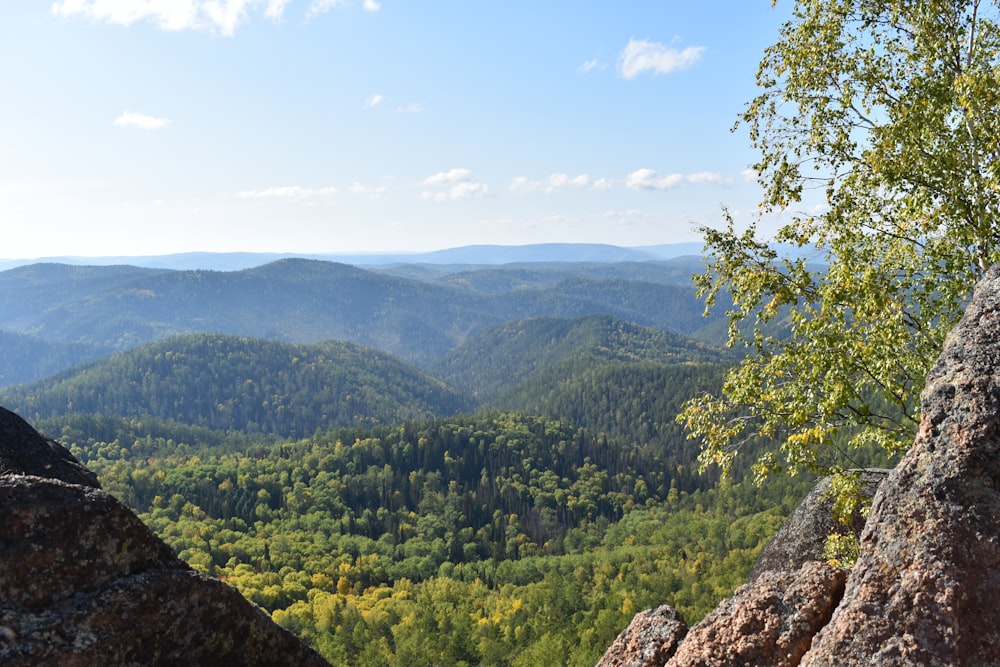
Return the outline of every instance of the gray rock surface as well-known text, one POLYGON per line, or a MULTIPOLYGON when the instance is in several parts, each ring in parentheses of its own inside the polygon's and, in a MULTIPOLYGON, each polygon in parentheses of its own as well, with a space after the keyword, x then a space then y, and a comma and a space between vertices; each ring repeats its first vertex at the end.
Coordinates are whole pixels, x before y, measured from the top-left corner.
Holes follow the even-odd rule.
POLYGON ((64 449, 41 436, 14 414, 0 410, 0 663, 6 667, 44 665, 67 667, 130 665, 327 665, 321 657, 227 585, 192 571, 124 505, 98 487, 97 480, 64 449))

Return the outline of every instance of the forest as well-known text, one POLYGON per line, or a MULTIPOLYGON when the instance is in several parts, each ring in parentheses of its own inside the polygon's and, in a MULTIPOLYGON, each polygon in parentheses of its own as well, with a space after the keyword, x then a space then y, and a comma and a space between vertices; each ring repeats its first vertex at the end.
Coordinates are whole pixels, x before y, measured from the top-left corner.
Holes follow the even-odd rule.
POLYGON ((593 664, 636 611, 669 602, 693 623, 742 582, 754 558, 806 490, 810 480, 788 480, 761 490, 748 482, 708 483, 689 467, 658 452, 546 418, 500 412, 368 429, 337 429, 300 440, 260 442, 243 434, 202 439, 203 431, 123 419, 61 418, 41 423, 49 433, 58 428, 74 454, 99 474, 103 487, 126 502, 193 567, 228 582, 336 664, 377 665, 484 665, 593 664), (120 435, 109 442, 86 434, 120 435))
POLYGON ((5 279, 50 296, 46 307, 19 304, 16 318, 52 335, 9 333, 20 349, 50 354, 49 374, 32 382, 0 386, 0 402, 67 447, 194 568, 229 583, 337 665, 592 665, 636 612, 668 602, 694 623, 741 584, 755 557, 814 480, 805 475, 756 488, 748 467, 737 465, 729 478, 698 471, 698 448, 675 418, 688 398, 718 389, 735 357, 713 343, 712 321, 699 341, 688 315, 699 308, 689 288, 678 286, 674 265, 541 266, 450 270, 397 267, 382 274, 322 263, 284 262, 257 270, 226 273, 30 266, 0 274, 0 300, 5 279), (70 276, 78 302, 61 302, 50 289, 70 276), (684 309, 666 299, 664 290, 686 295, 684 309), (262 303, 276 310, 247 328, 262 303), (82 363, 66 363, 77 352, 82 363))

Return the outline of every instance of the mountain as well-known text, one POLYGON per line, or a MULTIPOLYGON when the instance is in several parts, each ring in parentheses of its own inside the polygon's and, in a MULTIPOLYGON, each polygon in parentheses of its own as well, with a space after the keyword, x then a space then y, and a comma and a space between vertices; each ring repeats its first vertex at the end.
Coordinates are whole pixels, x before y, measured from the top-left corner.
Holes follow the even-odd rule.
POLYGON ((396 423, 453 414, 469 407, 467 400, 441 382, 387 354, 342 341, 300 345, 214 334, 191 334, 148 344, 32 385, 7 389, 0 402, 35 420, 76 413, 162 419, 225 431, 234 430, 276 434, 294 439, 335 427, 396 423))
POLYGON ((365 253, 304 253, 194 252, 152 256, 127 256, 81 257, 71 256, 51 257, 28 260, 0 259, 0 270, 36 263, 55 263, 77 265, 127 265, 178 270, 219 270, 230 271, 251 268, 283 259, 295 258, 312 259, 370 266, 405 263, 447 264, 452 263, 481 264, 498 264, 539 261, 572 262, 589 261, 610 262, 667 259, 684 255, 700 255, 703 249, 701 241, 629 248, 603 244, 557 243, 507 246, 495 245, 474 245, 428 252, 392 253, 377 252, 365 253))
POLYGON ((593 280, 630 280, 688 287, 692 284, 691 276, 704 270, 704 262, 699 257, 680 257, 664 261, 624 262, 607 263, 597 262, 518 262, 498 266, 459 264, 406 264, 377 267, 378 272, 455 287, 470 292, 497 293, 512 290, 552 286, 569 279, 581 278, 593 280))
POLYGON ((122 350, 173 335, 197 332, 211 332, 304 343, 335 339, 346 340, 388 352, 418 364, 429 365, 479 330, 509 320, 543 316, 576 317, 602 312, 645 325, 686 333, 703 327, 702 306, 691 287, 622 278, 593 279, 569 276, 554 283, 503 290, 483 287, 479 290, 403 278, 343 264, 290 258, 241 272, 177 271, 131 267, 79 267, 64 265, 33 265, 0 272, 0 306, 6 316, 2 329, 52 342, 122 350))

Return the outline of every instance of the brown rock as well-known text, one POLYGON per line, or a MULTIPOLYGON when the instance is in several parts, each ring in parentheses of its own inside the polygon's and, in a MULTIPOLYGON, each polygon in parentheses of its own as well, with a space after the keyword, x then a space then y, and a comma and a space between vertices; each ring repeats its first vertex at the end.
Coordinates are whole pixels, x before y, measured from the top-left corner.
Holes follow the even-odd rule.
POLYGON ((687 632, 688 626, 678 612, 668 605, 637 613, 627 628, 621 632, 599 662, 596 667, 659 667, 672 657, 678 645, 687 632))
POLYGON ((192 571, 125 506, 97 487, 96 479, 59 445, 43 438, 14 414, 0 408, 0 589, 0 665, 11 666, 55 665, 68 667, 100 665, 327 665, 323 659, 227 585, 192 571))
POLYGON ((712 613, 691 629, 673 657, 665 664, 669 667, 720 667, 751 666, 794 667, 809 648, 813 637, 829 620, 842 594, 846 576, 844 571, 816 561, 809 561, 796 571, 770 571, 762 573, 755 581, 738 589, 732 598, 725 601, 712 613))
POLYGON ((820 633, 802 665, 955 665, 980 666, 1000 664, 1000 415, 1000 272, 994 267, 978 287, 962 321, 947 338, 942 355, 928 377, 922 397, 922 421, 914 445, 878 491, 862 540, 860 558, 848 581, 845 597, 828 627, 820 633))

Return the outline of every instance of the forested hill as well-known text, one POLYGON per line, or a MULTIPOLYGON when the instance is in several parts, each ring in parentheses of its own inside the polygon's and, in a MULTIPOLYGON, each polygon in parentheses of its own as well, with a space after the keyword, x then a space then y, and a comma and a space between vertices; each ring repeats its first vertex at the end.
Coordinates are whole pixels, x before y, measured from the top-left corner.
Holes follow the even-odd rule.
POLYGON ((328 428, 395 423, 454 414, 470 407, 469 402, 442 382, 386 353, 340 341, 304 345, 212 334, 191 334, 149 344, 29 386, 12 388, 3 393, 0 403, 33 421, 73 413, 116 415, 135 418, 152 417, 220 430, 278 434, 285 437, 302 437, 328 428))
POLYGON ((634 363, 645 362, 661 365, 696 362, 722 362, 727 356, 722 349, 708 346, 686 337, 605 315, 591 315, 580 318, 535 318, 507 322, 479 332, 429 368, 433 373, 453 386, 468 392, 480 402, 488 403, 505 394, 520 392, 540 383, 546 390, 586 369, 592 369, 610 362, 634 363))
POLYGON ((334 427, 386 424, 446 416, 485 408, 521 410, 628 437, 640 436, 669 449, 684 441, 672 419, 682 400, 700 391, 718 388, 720 364, 725 352, 681 336, 602 315, 575 319, 537 318, 500 325, 476 335, 429 373, 388 354, 346 342, 298 344, 216 334, 187 334, 148 344, 26 386, 10 387, 0 392, 0 402, 35 421, 74 413, 161 419, 219 430, 237 430, 296 438, 334 427))
MULTIPOLYGON (((444 280, 417 280, 330 262, 288 259, 253 269, 232 272, 156 270, 131 267, 81 267, 62 265, 31 265, 0 272, 0 305, 5 315, 2 329, 54 343, 77 344, 122 350, 177 334, 207 332, 307 343, 339 338, 385 351, 421 365, 431 364, 477 331, 510 320, 543 316, 576 317, 603 312, 641 324, 689 334, 705 325, 701 305, 691 286, 622 278, 572 278, 570 266, 561 280, 528 285, 518 281, 504 285, 491 266, 485 279, 472 281, 467 276, 453 285, 444 280)), ((25 372, 17 380, 41 378, 44 374, 25 372)))

